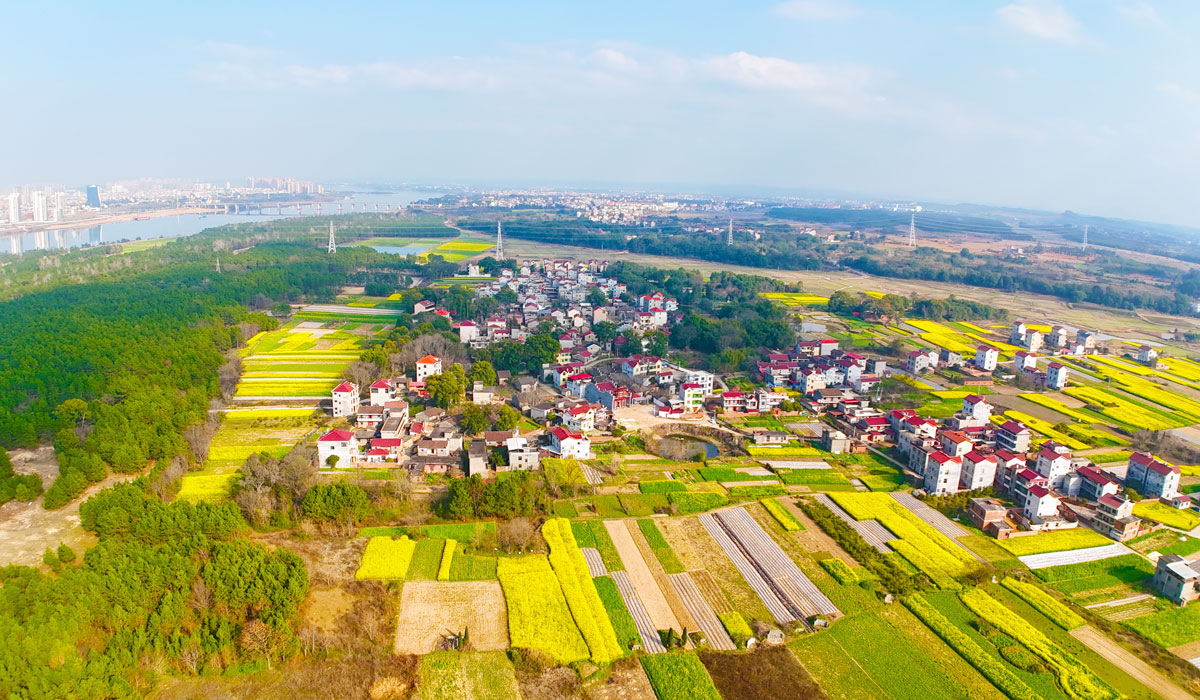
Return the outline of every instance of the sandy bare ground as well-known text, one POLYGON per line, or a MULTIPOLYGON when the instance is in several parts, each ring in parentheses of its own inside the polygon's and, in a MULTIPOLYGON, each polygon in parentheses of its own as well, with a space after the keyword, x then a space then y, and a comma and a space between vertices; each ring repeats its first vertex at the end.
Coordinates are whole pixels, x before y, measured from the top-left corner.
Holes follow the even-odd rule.
POLYGON ((404 585, 393 652, 397 654, 424 654, 433 652, 442 636, 468 629, 471 648, 478 651, 498 651, 507 649, 509 645, 507 611, 505 600, 499 583, 495 581, 467 581, 463 582, 409 582, 404 585))
POLYGON ((655 693, 639 662, 627 661, 617 665, 603 683, 587 690, 587 697, 591 700, 655 700, 655 693))
POLYGON ((1180 657, 1188 660, 1200 658, 1200 641, 1190 643, 1171 648, 1170 651, 1180 657))
MULTIPOLYGON (((95 543, 95 537, 80 527, 79 504, 93 493, 119 482, 131 480, 136 475, 114 475, 89 487, 82 496, 70 504, 54 511, 44 510, 42 496, 31 502, 11 501, 0 507, 0 565, 41 566, 43 552, 47 547, 54 548, 64 543, 73 548, 78 556, 95 543)), ((15 473, 39 473, 45 487, 49 487, 57 476, 58 468, 52 447, 42 447, 35 450, 14 450, 10 453, 15 473)))
POLYGON ((354 597, 350 595, 341 586, 328 589, 310 591, 304 603, 303 618, 326 634, 335 634, 339 629, 338 620, 343 615, 351 611, 353 607, 354 597))
POLYGON ((1090 625, 1086 625, 1073 630, 1070 634, 1135 679, 1166 700, 1194 700, 1193 696, 1168 679, 1155 669, 1090 625))
POLYGON ((673 629, 682 630, 681 626, 644 559, 640 550, 630 534, 624 521, 608 520, 604 524, 635 588, 655 628, 659 630, 673 629))
POLYGON ((631 536, 638 548, 657 585, 670 606, 678 622, 689 630, 697 629, 699 625, 690 614, 683 599, 669 580, 663 567, 634 520, 626 520, 625 524, 631 536))

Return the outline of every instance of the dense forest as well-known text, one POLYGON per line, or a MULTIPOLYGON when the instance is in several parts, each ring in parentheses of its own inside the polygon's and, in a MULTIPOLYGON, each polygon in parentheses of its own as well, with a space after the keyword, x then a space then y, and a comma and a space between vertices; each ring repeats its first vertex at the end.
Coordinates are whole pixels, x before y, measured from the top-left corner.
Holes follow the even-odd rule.
POLYGON ((138 482, 101 491, 80 507, 83 527, 100 538, 76 566, 74 552, 64 547, 45 556, 54 573, 48 575, 28 567, 9 566, 0 571, 0 696, 36 700, 122 698, 139 697, 152 681, 155 667, 183 673, 215 673, 242 663, 265 665, 294 653, 299 643, 292 625, 308 585, 307 571, 299 557, 285 549, 272 550, 244 539, 245 523, 234 504, 212 505, 167 504, 145 493, 138 482))
POLYGON ((222 393, 217 370, 225 362, 224 353, 239 344, 246 333, 273 327, 275 321, 261 312, 279 303, 332 300, 345 281, 365 264, 398 271, 415 267, 415 261, 380 254, 368 248, 344 247, 333 257, 304 237, 310 227, 288 222, 297 231, 255 233, 256 227, 223 227, 129 256, 79 251, 14 263, 4 272, 5 290, 15 297, 0 306, 0 447, 29 447, 52 439, 59 458, 60 476, 46 492, 46 508, 61 507, 110 471, 138 472, 151 460, 162 462, 186 453, 183 429, 204 419, 210 399, 222 393), (220 275, 215 272, 215 249, 230 249, 239 231, 260 244, 224 259, 220 275))

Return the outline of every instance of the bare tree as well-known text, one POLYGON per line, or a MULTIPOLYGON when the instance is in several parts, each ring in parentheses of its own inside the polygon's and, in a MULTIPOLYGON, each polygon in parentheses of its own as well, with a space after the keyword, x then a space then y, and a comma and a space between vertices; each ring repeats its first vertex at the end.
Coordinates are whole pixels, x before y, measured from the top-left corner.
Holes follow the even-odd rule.
POLYGON ((533 523, 529 518, 520 517, 498 524, 498 545, 507 552, 526 549, 533 540, 536 530, 533 523))
POLYGON ((180 650, 179 655, 180 662, 190 673, 195 674, 197 673, 199 662, 202 657, 202 653, 199 647, 192 645, 188 645, 180 650))
POLYGON ((399 364, 402 370, 406 370, 410 367, 415 365, 416 360, 427 355, 434 355, 443 359, 443 366, 454 363, 461 364, 466 360, 466 353, 461 344, 440 335, 427 334, 415 338, 402 348, 399 353, 399 364))
POLYGON ((223 396, 227 398, 231 396, 235 391, 243 369, 241 359, 234 355, 229 357, 228 361, 221 366, 218 371, 219 382, 223 396))
POLYGON ((353 361, 346 369, 343 374, 345 378, 362 388, 374 381, 379 376, 379 369, 375 364, 362 361, 353 361))
POLYGON ((215 414, 210 414, 205 421, 191 425, 183 431, 183 436, 189 447, 190 452, 197 462, 203 463, 207 458, 212 440, 219 428, 220 420, 215 414))
POLYGON ((191 599, 190 603, 192 608, 198 611, 205 611, 212 605, 212 592, 202 578, 198 577, 193 582, 191 586, 191 599))
POLYGON ((251 620, 244 625, 239 639, 239 644, 244 651, 252 655, 261 655, 266 659, 269 669, 272 664, 272 660, 278 641, 278 634, 275 629, 259 620, 251 620))

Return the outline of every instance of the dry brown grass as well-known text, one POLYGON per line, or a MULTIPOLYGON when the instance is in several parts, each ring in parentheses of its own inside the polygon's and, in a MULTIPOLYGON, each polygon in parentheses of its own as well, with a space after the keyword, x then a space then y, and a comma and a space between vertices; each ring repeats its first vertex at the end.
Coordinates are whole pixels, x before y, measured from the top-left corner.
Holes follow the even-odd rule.
POLYGON ((431 582, 407 582, 403 588, 393 650, 399 654, 425 654, 436 650, 436 645, 443 636, 468 629, 472 651, 502 651, 509 647, 507 611, 505 600, 499 583, 495 581, 431 582))
MULTIPOLYGON (((147 697, 153 700, 280 700, 359 700, 370 697, 373 688, 387 689, 410 688, 415 684, 417 657, 366 653, 349 655, 338 658, 299 658, 287 664, 259 674, 229 678, 165 678, 147 697)), ((388 700, 405 697, 406 690, 397 695, 383 695, 377 700, 388 700)))

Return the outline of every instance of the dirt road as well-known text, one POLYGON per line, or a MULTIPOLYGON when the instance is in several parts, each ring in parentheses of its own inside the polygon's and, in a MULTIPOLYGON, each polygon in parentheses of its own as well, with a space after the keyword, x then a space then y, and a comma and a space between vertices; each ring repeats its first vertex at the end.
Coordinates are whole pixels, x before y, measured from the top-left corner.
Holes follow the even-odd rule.
POLYGON ((661 631, 671 628, 682 631, 682 629, 665 597, 626 526, 625 521, 607 520, 604 524, 623 563, 640 599, 656 629, 661 631))
MULTIPOLYGON (((42 496, 31 502, 10 501, 0 507, 0 565, 40 566, 45 548, 53 549, 64 543, 73 548, 78 556, 95 543, 95 537, 80 527, 79 504, 91 494, 119 482, 131 480, 136 475, 116 475, 89 487, 83 496, 68 505, 53 511, 44 510, 42 496)), ((38 473, 45 487, 49 487, 57 476, 58 468, 52 447, 43 447, 36 450, 14 450, 10 453, 16 473, 38 473)))
POLYGON ((1070 634, 1135 679, 1166 700, 1195 700, 1192 696, 1152 667, 1090 625, 1086 625, 1073 630, 1070 634))

